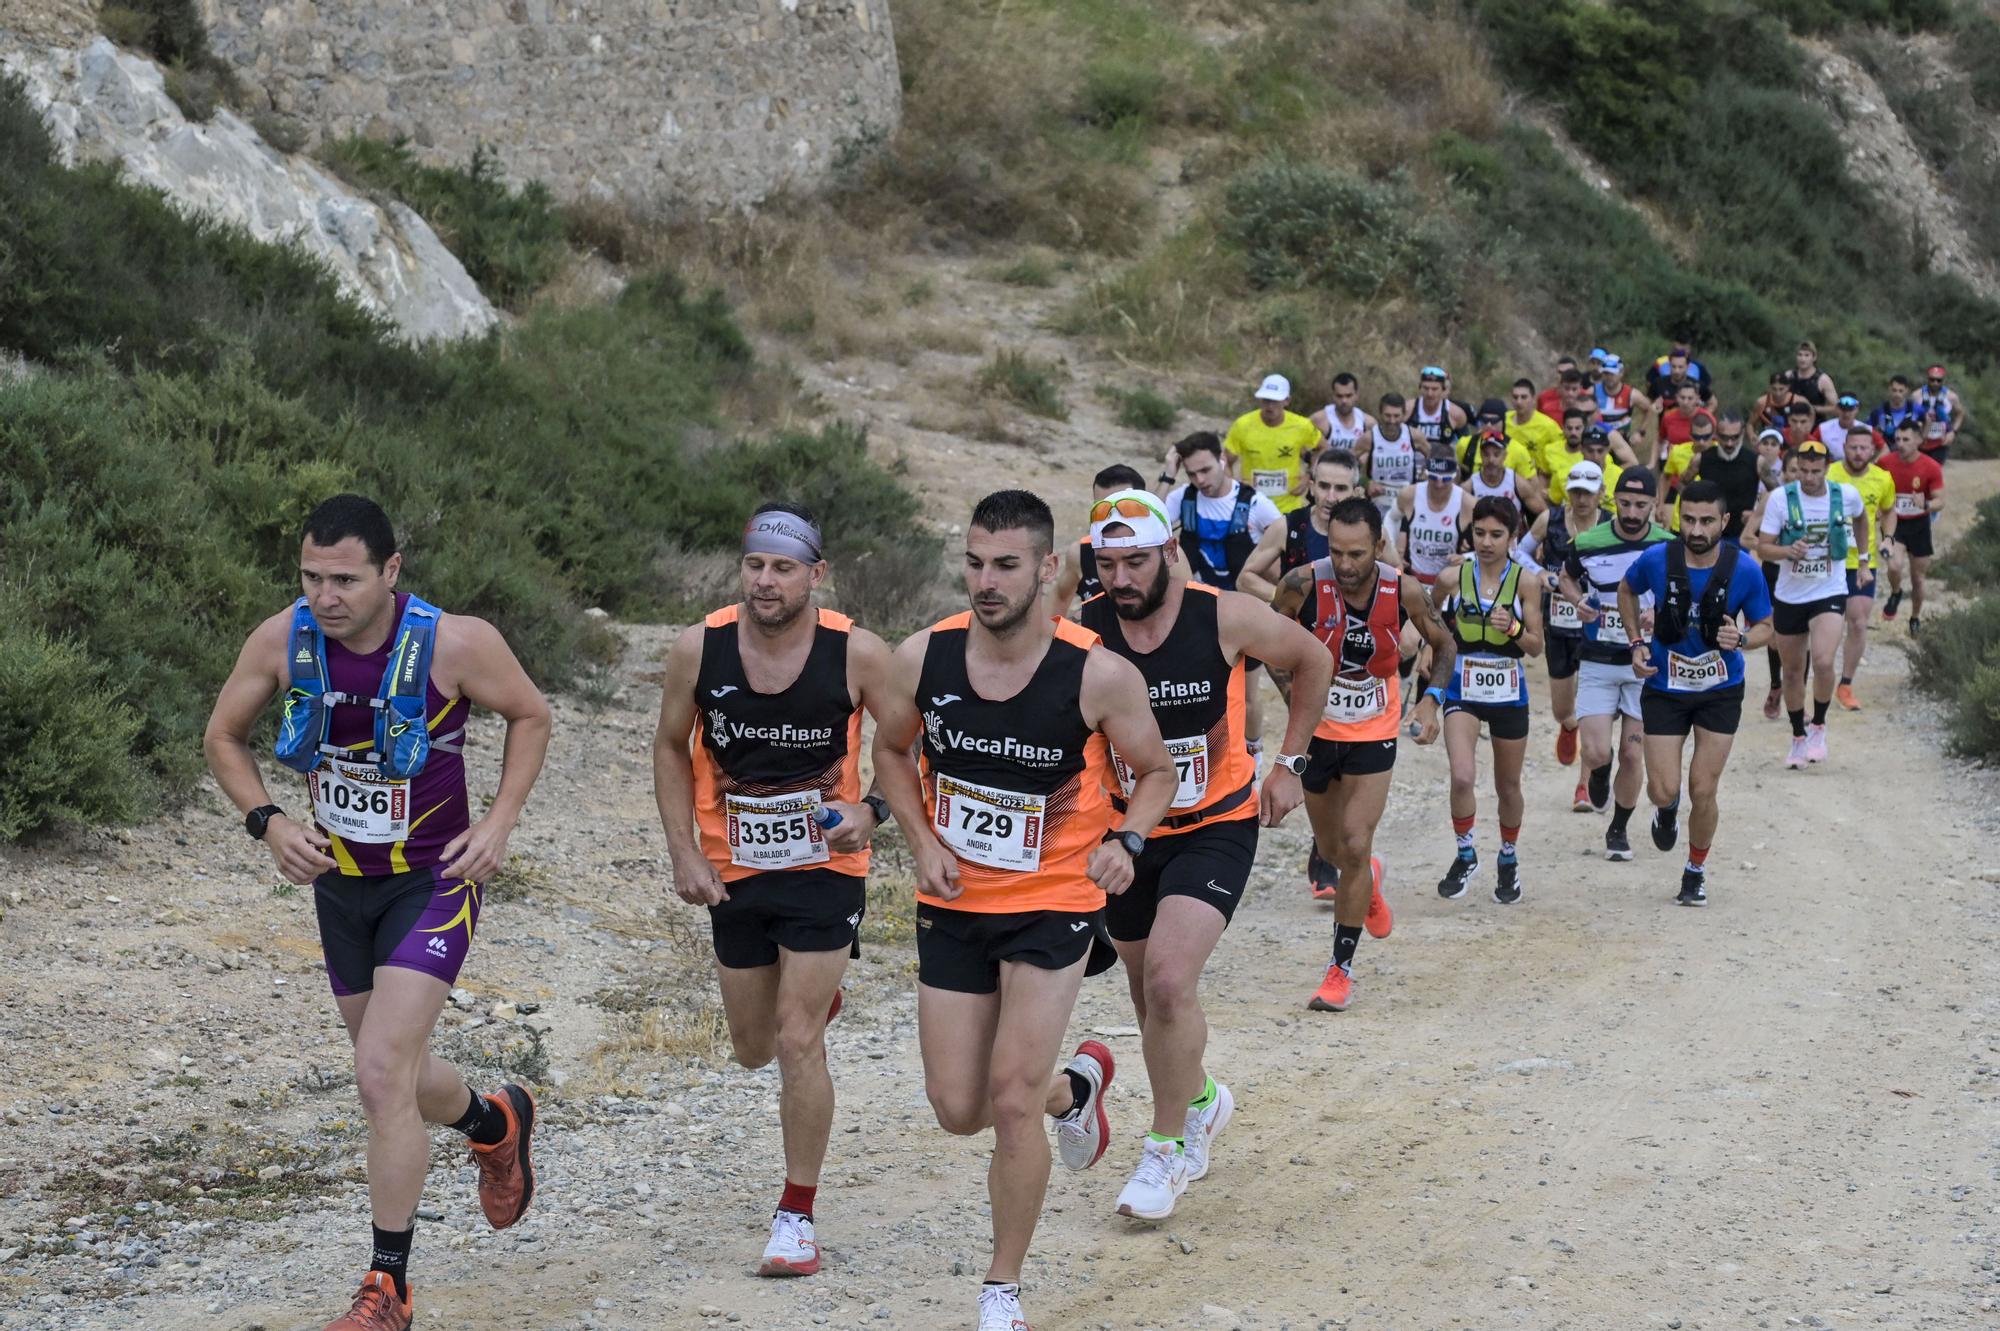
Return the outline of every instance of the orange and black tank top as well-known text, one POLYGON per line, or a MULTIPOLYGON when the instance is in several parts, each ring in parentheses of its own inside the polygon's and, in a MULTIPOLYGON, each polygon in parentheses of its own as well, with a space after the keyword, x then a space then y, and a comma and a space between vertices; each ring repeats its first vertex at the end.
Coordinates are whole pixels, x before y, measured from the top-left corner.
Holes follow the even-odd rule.
POLYGON ((691 735, 695 788, 695 814, 704 853, 727 883, 765 872, 820 868, 855 876, 866 875, 869 852, 832 853, 814 816, 825 801, 858 801, 861 712, 850 696, 847 663, 851 619, 820 608, 813 642, 797 679, 782 692, 767 694, 752 689, 741 657, 739 606, 731 605, 707 616, 695 692, 697 719, 691 735))
MULTIPOLYGON (((1246 751, 1245 673, 1241 659, 1231 664, 1223 652, 1218 627, 1219 593, 1209 585, 1187 583, 1173 627, 1156 649, 1142 653, 1128 643, 1111 597, 1100 596, 1084 604, 1080 615, 1083 626, 1099 634, 1106 647, 1134 664, 1145 679, 1152 711, 1174 763, 1178 786, 1168 819, 1153 835, 1166 835, 1188 830, 1200 822, 1255 817, 1255 759, 1246 751), (1207 812, 1202 819, 1187 816, 1207 812)), ((1130 794, 1131 775, 1112 750, 1112 766, 1121 793, 1130 794)))
POLYGON ((991 701, 976 694, 965 666, 971 614, 965 612, 939 622, 930 633, 915 700, 923 723, 921 766, 932 831, 958 861, 962 894, 949 902, 919 892, 919 899, 935 907, 981 913, 1045 911, 1092 912, 1104 906, 1104 894, 1087 875, 1088 859, 1111 827, 1107 744, 1083 719, 1080 698, 1085 661, 1099 636, 1067 620, 1056 620, 1047 652, 1027 684, 1011 698, 991 701))

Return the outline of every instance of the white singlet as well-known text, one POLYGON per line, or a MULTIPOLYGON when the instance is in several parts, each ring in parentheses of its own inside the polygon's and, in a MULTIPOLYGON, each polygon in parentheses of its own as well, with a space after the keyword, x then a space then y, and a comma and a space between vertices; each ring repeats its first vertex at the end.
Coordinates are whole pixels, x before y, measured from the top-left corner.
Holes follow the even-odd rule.
POLYGON ((1465 492, 1454 485, 1445 506, 1437 511, 1427 506, 1428 483, 1418 485, 1413 495, 1413 510, 1407 526, 1409 560, 1413 571, 1429 583, 1457 555, 1460 542, 1459 515, 1466 497, 1465 492))

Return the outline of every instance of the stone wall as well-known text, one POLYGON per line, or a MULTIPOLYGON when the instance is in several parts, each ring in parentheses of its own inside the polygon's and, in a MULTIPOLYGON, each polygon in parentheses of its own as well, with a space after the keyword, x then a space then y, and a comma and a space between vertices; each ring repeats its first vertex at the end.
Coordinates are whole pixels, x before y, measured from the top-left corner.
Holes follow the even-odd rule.
POLYGON ((321 133, 408 137, 427 160, 461 165, 481 142, 494 146, 509 177, 543 179, 561 195, 608 194, 659 207, 753 204, 784 184, 810 188, 824 180, 843 154, 886 136, 899 120, 900 86, 886 0, 227 0, 201 0, 213 45, 283 112, 321 133))

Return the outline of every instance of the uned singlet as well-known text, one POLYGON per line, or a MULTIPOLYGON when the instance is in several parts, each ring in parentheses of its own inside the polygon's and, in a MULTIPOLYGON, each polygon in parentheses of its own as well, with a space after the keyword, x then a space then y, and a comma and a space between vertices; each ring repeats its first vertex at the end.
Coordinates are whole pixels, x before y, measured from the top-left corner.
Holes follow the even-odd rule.
POLYGON ((1388 498, 1392 505, 1396 494, 1402 486, 1413 483, 1417 479, 1418 465, 1413 433, 1406 424, 1401 429, 1400 437, 1393 440, 1385 438, 1379 426, 1373 429, 1369 472, 1370 479, 1388 488, 1388 498))
POLYGON ((1458 517, 1466 498, 1465 492, 1454 485, 1444 508, 1434 510, 1428 506, 1428 483, 1418 486, 1413 495, 1413 510, 1407 526, 1408 554, 1412 570, 1422 581, 1429 583, 1458 552, 1461 539, 1458 517))
POLYGON ((1426 416, 1421 395, 1411 403, 1411 415, 1407 424, 1425 439, 1427 452, 1450 437, 1450 399, 1441 400, 1435 413, 1426 416))
POLYGON ((971 615, 963 611, 932 626, 915 699, 924 726, 920 763, 932 832, 958 861, 962 894, 950 902, 919 891, 918 900, 938 908, 979 913, 1094 912, 1104 905, 1104 893, 1087 874, 1088 859, 1110 828, 1108 745, 1083 719, 1080 698, 1085 660, 1099 636, 1070 621, 1058 619, 1046 653, 1027 684, 1011 698, 991 701, 975 693, 965 662, 971 615))
MULTIPOLYGON (((469 803, 462 756, 433 748, 422 770, 407 782, 383 778, 373 765, 330 759, 307 777, 317 827, 330 838, 330 853, 341 875, 378 877, 438 866, 444 847, 470 827, 469 803)), ((392 631, 379 648, 362 656, 327 637, 325 657, 331 691, 373 699, 378 693, 398 636, 392 631)), ((326 741, 359 754, 373 749, 375 710, 365 705, 335 704, 326 741)), ((445 699, 432 681, 427 681, 425 709, 433 744, 462 740, 470 706, 464 698, 445 699)), ((391 613, 393 623, 400 624, 409 594, 397 593, 391 613)))
POLYGON ((819 608, 814 638, 798 678, 782 692, 765 694, 751 688, 741 653, 740 605, 730 605, 707 616, 694 693, 698 714, 691 736, 695 786, 694 810, 704 854, 726 883, 767 872, 820 868, 853 876, 866 875, 869 851, 832 853, 814 815, 826 801, 856 802, 861 795, 858 767, 862 713, 851 697, 847 670, 850 618, 819 608))
POLYGON ((1328 423, 1326 445, 1331 448, 1352 450, 1357 446, 1367 427, 1365 414, 1357 406, 1354 410, 1352 424, 1346 424, 1342 422, 1334 405, 1330 403, 1323 408, 1323 413, 1328 423))
MULTIPOLYGON (((1166 638, 1151 652, 1141 652, 1127 642, 1112 599, 1102 596, 1082 606, 1081 624, 1101 636, 1104 646, 1133 663, 1146 681, 1151 707, 1174 764, 1178 783, 1169 818, 1212 810, 1203 822, 1256 817, 1255 760, 1246 749, 1245 674, 1242 659, 1230 664, 1222 651, 1219 634, 1219 594, 1205 585, 1185 584, 1180 609, 1166 638)), ((1113 749, 1110 755, 1120 790, 1129 796, 1133 779, 1113 749)), ((1192 821, 1178 828, 1161 827, 1154 835, 1169 835, 1199 825, 1192 821)))

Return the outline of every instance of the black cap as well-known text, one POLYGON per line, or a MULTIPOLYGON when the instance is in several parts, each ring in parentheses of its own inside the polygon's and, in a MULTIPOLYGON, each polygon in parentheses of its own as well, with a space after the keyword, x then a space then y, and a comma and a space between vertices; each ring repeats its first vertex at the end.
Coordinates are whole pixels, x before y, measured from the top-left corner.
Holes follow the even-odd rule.
POLYGON ((1505 420, 1508 410, 1507 404, 1496 398, 1489 397, 1481 402, 1474 419, 1481 419, 1489 417, 1505 420))
POLYGON ((1622 470, 1614 490, 1614 494, 1641 494, 1652 497, 1657 495, 1657 484, 1653 473, 1649 468, 1642 466, 1636 466, 1622 470))
POLYGON ((1604 444, 1608 445, 1609 437, 1606 431, 1597 425, 1591 425, 1584 430, 1580 442, 1584 444, 1604 444))

